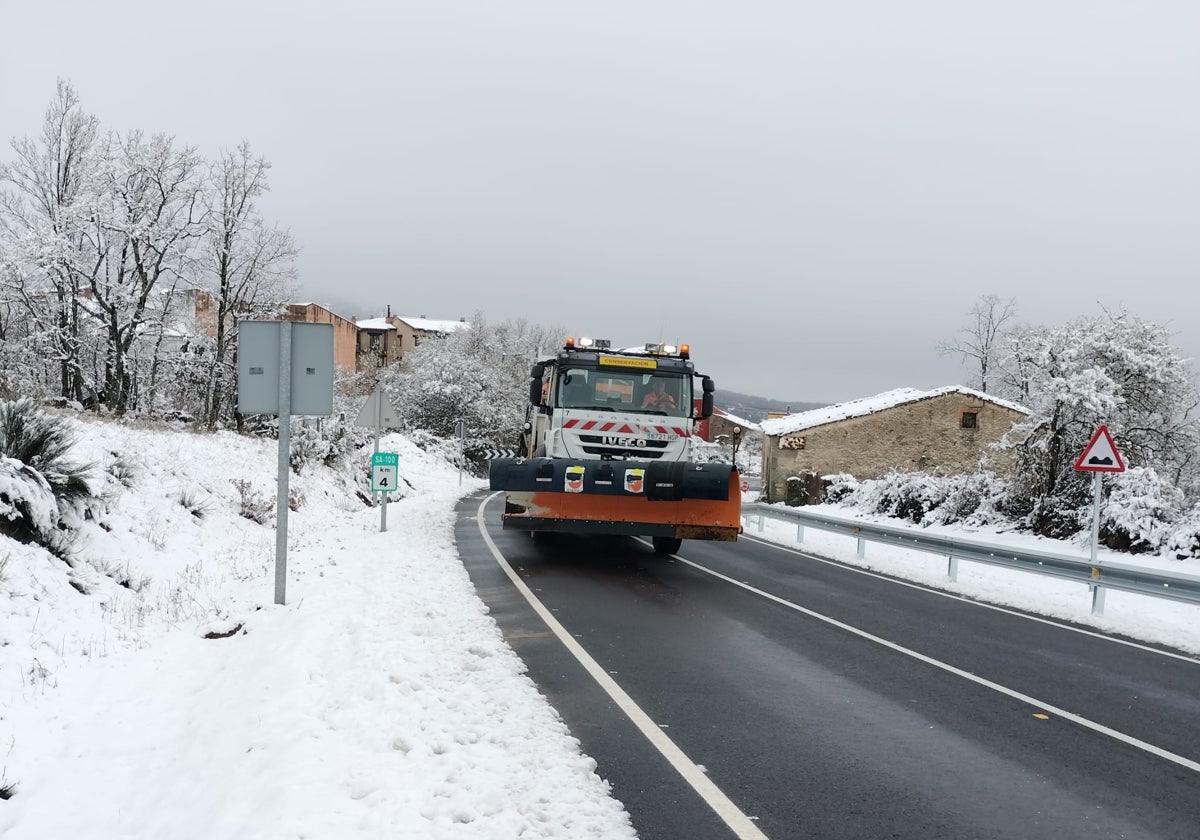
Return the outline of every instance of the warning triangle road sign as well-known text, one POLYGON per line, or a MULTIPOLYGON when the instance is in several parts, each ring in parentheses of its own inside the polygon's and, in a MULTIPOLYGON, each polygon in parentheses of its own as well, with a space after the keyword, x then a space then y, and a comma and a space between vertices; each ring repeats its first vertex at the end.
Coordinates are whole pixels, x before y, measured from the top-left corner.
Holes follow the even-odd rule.
POLYGON ((381 421, 382 428, 395 428, 400 425, 396 413, 389 400, 383 399, 381 416, 377 416, 379 409, 380 391, 376 390, 370 396, 360 411, 354 422, 354 426, 372 428, 376 426, 377 420, 381 421))
POLYGON ((1075 471, 1102 472, 1108 472, 1117 473, 1125 471, 1125 466, 1109 432, 1106 425, 1101 425, 1096 431, 1074 465, 1075 471))

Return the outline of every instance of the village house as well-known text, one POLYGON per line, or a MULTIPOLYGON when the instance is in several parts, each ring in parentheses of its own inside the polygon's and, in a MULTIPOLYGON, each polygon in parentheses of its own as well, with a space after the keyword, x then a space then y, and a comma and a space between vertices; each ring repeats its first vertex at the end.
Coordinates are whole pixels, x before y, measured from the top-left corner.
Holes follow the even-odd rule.
POLYGON ((340 375, 352 375, 356 369, 356 355, 355 351, 358 331, 355 323, 334 313, 321 305, 313 303, 286 304, 280 319, 300 323, 323 323, 332 325, 334 330, 333 346, 334 350, 334 365, 340 375))
POLYGON ((962 386, 949 386, 928 391, 903 388, 870 397, 763 421, 761 425, 763 436, 763 496, 770 503, 787 499, 787 479, 805 474, 821 476, 846 472, 861 480, 877 478, 891 471, 921 471, 940 474, 974 473, 985 459, 991 468, 1003 473, 1008 467, 1008 458, 990 447, 1029 413, 1021 406, 962 386))
POLYGON ((429 319, 425 316, 392 316, 390 312, 384 317, 358 321, 356 325, 358 330, 356 356, 357 369, 362 370, 369 366, 385 367, 399 362, 406 352, 416 347, 424 339, 431 336, 446 335, 459 329, 470 327, 464 317, 457 320, 445 320, 429 319))

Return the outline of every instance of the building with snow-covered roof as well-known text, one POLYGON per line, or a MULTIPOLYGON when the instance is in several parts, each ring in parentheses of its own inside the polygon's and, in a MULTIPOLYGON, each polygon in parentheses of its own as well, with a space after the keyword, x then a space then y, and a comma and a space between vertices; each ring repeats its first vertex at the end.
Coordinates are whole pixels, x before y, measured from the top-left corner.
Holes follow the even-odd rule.
POLYGON ((464 318, 453 320, 430 319, 423 315, 418 317, 391 315, 389 306, 389 313, 383 317, 357 321, 358 333, 357 356, 359 371, 370 365, 387 366, 399 362, 406 352, 416 347, 423 339, 433 336, 445 335, 470 326, 464 318))
POLYGON ((925 391, 905 387, 865 398, 763 421, 763 494, 768 501, 784 501, 788 478, 810 471, 822 475, 848 473, 861 480, 880 477, 893 470, 953 474, 975 472, 985 456, 992 468, 1002 472, 1008 468, 1008 459, 990 447, 1029 413, 1020 405, 962 386, 949 386, 925 391))

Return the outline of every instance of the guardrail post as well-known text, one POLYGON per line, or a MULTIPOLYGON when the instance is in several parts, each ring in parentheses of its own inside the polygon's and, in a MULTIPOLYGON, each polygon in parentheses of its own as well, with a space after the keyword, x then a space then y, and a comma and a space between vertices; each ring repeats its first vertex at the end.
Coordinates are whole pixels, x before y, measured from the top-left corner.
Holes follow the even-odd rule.
POLYGON ((948 559, 948 569, 947 573, 948 577, 951 582, 957 582, 958 578, 958 558, 951 555, 948 559))
POLYGON ((1092 603, 1091 614, 1094 616, 1102 616, 1104 613, 1105 603, 1106 587, 1099 585, 1092 585, 1092 603))
POLYGON ((758 515, 757 530, 761 533, 764 529, 765 515, 761 513, 758 515))
POLYGON ((857 535, 857 557, 861 559, 865 557, 865 550, 866 540, 862 535, 860 529, 856 528, 855 531, 857 535))
POLYGON ((797 542, 802 543, 804 540, 804 527, 803 523, 797 522, 797 542))

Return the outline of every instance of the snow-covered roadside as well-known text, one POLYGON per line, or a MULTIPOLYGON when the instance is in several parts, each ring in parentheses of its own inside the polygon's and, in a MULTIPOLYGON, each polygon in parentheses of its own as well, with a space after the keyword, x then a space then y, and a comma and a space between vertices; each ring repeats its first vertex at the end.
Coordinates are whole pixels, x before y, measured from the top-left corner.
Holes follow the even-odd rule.
POLYGON ((84 595, 68 584, 61 560, 6 540, 0 548, 9 558, 0 586, 0 741, 3 745, 4 784, 15 784, 15 796, 0 803, 0 835, 9 838, 543 837, 634 837, 627 815, 532 682, 477 598, 453 546, 453 503, 481 483, 465 480, 443 459, 390 435, 382 448, 400 453, 400 473, 413 489, 389 506, 388 533, 378 534, 378 513, 354 499, 354 478, 317 467, 292 480, 303 501, 290 515, 288 606, 273 606, 274 530, 237 516, 241 497, 231 480, 247 480, 262 497, 273 497, 275 443, 223 435, 198 435, 81 423, 81 455, 103 460, 115 452, 132 461, 136 479, 102 529, 89 524, 76 582, 93 594, 84 595), (140 592, 113 583, 117 576, 136 586, 148 576, 140 592), (235 630, 229 637, 205 639, 205 632, 235 630), (114 576, 87 571, 89 566, 109 566, 114 576), (205 510, 198 519, 181 501, 205 510))
MULTIPOLYGON (((855 539, 814 528, 805 528, 803 542, 798 542, 796 524, 766 517, 761 532, 756 515, 743 522, 746 535, 809 552, 847 564, 912 581, 988 603, 1065 620, 1141 640, 1171 646, 1193 654, 1200 654, 1200 607, 1162 599, 1111 590, 1106 593, 1105 614, 1092 617, 1090 592, 1086 586, 1051 577, 964 561, 960 563, 956 583, 947 577, 947 560, 943 556, 868 542, 863 559, 858 557, 855 539)), ((1090 549, 1078 542, 1055 540, 991 528, 965 529, 932 525, 922 532, 945 534, 991 543, 1008 544, 1057 553, 1089 556, 1090 549)), ((1200 572, 1195 563, 1124 554, 1101 549, 1098 559, 1138 564, 1192 574, 1200 572)), ((905 523, 878 517, 862 516, 850 508, 827 504, 806 507, 805 511, 843 519, 862 518, 898 526, 905 523)))

